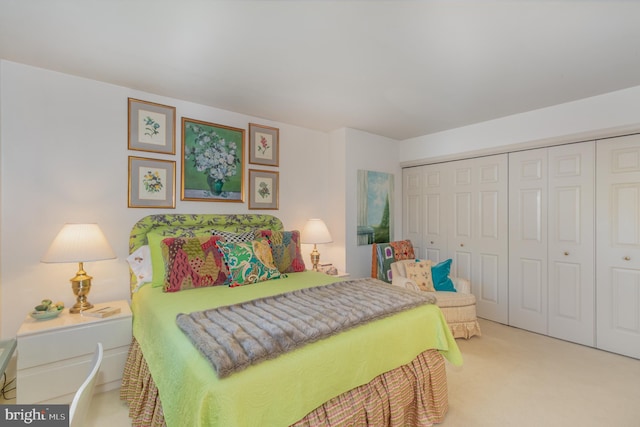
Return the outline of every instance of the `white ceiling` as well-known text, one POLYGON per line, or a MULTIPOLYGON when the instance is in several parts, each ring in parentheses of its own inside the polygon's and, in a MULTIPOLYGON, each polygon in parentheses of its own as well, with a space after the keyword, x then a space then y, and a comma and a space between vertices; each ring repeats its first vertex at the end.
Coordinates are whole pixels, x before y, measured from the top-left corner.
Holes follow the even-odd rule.
POLYGON ((349 127, 400 140, 640 85, 640 1, 453 1, 294 1, 0 0, 0 54, 1 58, 268 119, 324 131, 349 127))

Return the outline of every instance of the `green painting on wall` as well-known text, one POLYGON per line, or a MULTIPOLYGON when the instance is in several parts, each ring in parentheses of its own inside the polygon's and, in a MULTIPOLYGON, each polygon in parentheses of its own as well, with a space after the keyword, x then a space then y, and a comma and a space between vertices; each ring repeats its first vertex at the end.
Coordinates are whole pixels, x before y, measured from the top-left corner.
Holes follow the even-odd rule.
POLYGON ((393 198, 394 176, 388 173, 362 170, 358 170, 358 206, 357 237, 358 245, 368 245, 374 243, 386 243, 393 240, 392 229, 393 219, 390 207, 393 205, 393 198))

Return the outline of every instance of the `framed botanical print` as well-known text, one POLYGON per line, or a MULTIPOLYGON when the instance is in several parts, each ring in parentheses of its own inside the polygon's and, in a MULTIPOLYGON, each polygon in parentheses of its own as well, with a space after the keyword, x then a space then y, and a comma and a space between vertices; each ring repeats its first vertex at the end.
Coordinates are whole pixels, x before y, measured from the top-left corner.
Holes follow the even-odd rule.
POLYGON ((249 169, 249 200, 248 209, 278 209, 279 191, 279 173, 276 171, 260 170, 249 169))
POLYGON ((277 128, 251 123, 249 123, 249 163, 271 166, 279 166, 279 129, 277 128))
POLYGON ((128 201, 128 207, 137 208, 144 208, 148 207, 159 208, 175 208, 175 161, 162 160, 156 159, 129 156, 128 201))
POLYGON ((244 144, 245 130, 241 129, 182 117, 182 177, 181 200, 217 201, 224 202, 244 202, 244 144))
POLYGON ((148 102, 131 98, 128 98, 128 149, 142 151, 169 154, 175 154, 175 131, 176 119, 175 115, 176 109, 170 106, 148 102))

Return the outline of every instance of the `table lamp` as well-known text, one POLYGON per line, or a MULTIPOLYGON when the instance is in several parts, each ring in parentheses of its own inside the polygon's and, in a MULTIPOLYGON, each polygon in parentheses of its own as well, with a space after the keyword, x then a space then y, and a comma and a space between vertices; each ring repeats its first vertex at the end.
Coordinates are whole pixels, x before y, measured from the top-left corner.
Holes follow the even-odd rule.
POLYGON ((310 255, 312 266, 313 264, 313 271, 318 271, 318 265, 320 257, 320 253, 318 252, 316 244, 328 243, 332 242, 332 238, 328 229, 323 220, 314 218, 315 219, 309 219, 305 225, 301 233, 301 243, 308 244, 314 244, 314 248, 310 255))
POLYGON ((116 258, 115 253, 97 224, 65 224, 53 241, 41 261, 47 263, 63 263, 78 262, 79 268, 76 276, 70 279, 73 291, 77 298, 77 302, 69 309, 69 313, 77 313, 94 307, 87 299, 91 286, 91 277, 83 269, 83 262, 103 260, 116 258))

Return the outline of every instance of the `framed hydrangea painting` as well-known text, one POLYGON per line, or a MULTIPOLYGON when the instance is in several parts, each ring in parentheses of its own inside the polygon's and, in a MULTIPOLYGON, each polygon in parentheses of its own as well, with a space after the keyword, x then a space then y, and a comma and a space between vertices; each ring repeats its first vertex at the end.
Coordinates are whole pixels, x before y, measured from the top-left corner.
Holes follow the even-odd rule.
POLYGON ((217 201, 222 202, 244 202, 244 148, 245 130, 241 129, 182 117, 182 177, 181 200, 217 201))

